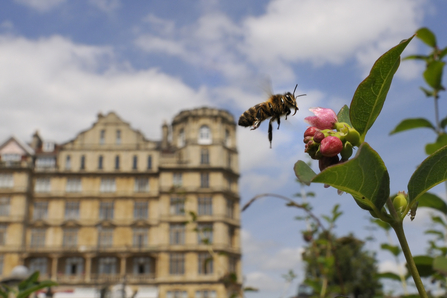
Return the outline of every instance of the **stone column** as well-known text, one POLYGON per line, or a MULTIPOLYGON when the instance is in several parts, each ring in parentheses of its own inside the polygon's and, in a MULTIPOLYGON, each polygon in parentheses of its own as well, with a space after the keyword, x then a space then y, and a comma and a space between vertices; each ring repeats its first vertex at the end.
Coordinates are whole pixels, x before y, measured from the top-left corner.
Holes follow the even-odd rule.
POLYGON ((119 255, 120 261, 120 276, 123 277, 126 275, 126 258, 130 255, 126 254, 121 254, 119 255))
POLYGON ((58 260, 60 256, 60 255, 55 254, 50 256, 52 261, 51 264, 51 280, 56 281, 57 281, 57 276, 58 260))
POLYGON ((91 280, 91 272, 92 258, 93 256, 89 254, 84 256, 85 260, 85 282, 90 282, 91 280))

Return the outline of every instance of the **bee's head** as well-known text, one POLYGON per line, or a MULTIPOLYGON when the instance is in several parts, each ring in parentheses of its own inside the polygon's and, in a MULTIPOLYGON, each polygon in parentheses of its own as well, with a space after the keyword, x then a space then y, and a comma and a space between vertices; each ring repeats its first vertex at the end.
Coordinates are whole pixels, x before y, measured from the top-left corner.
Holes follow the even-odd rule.
POLYGON ((289 92, 287 92, 284 96, 286 102, 289 107, 295 108, 295 111, 293 115, 295 115, 298 109, 297 102, 296 103, 296 98, 301 96, 305 96, 307 94, 303 94, 297 95, 295 98, 295 92, 298 85, 296 84, 295 88, 294 89, 293 94, 289 92))

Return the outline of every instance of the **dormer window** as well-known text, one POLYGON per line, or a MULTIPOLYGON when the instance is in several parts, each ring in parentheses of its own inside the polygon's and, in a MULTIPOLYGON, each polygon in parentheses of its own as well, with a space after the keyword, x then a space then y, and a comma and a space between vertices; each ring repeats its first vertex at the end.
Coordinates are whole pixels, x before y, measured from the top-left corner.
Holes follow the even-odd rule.
POLYGON ((55 147, 55 143, 50 141, 46 141, 43 143, 42 150, 44 152, 53 152, 55 147))
POLYGON ((199 144, 211 144, 212 142, 211 130, 210 129, 207 125, 204 125, 200 127, 198 141, 199 144))
POLYGON ((100 133, 100 139, 99 141, 100 145, 106 144, 105 143, 105 130, 101 130, 100 133))
POLYGON ((119 145, 121 144, 121 130, 116 130, 116 144, 119 145))

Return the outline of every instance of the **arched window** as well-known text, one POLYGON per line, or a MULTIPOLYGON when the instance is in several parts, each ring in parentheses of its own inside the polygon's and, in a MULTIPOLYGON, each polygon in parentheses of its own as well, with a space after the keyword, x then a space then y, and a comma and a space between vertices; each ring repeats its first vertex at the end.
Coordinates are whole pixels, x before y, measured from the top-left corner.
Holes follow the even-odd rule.
POLYGON ((184 129, 180 129, 177 141, 177 146, 180 148, 184 146, 185 144, 185 136, 184 129))
POLYGON ((230 133, 228 129, 225 129, 225 144, 228 148, 229 147, 231 146, 231 142, 230 133))
POLYGON ((207 125, 204 125, 200 127, 198 141, 199 144, 211 144, 212 142, 211 130, 210 129, 207 125))

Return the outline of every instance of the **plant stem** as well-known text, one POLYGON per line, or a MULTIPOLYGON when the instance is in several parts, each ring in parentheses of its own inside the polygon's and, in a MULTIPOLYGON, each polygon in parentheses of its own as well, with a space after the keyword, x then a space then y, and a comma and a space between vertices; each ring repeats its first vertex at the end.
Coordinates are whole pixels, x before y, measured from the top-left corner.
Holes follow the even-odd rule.
POLYGON ((439 111, 438 102, 439 96, 437 95, 437 91, 435 91, 434 99, 435 117, 436 126, 436 130, 439 136, 440 133, 441 135, 441 130, 439 118, 439 111))
POLYGON ((427 294, 424 287, 410 250, 409 246, 404 233, 402 221, 397 221, 391 224, 397 236, 403 252, 406 259, 408 268, 413 278, 415 284, 418 290, 420 297, 424 298, 428 298, 427 294))

